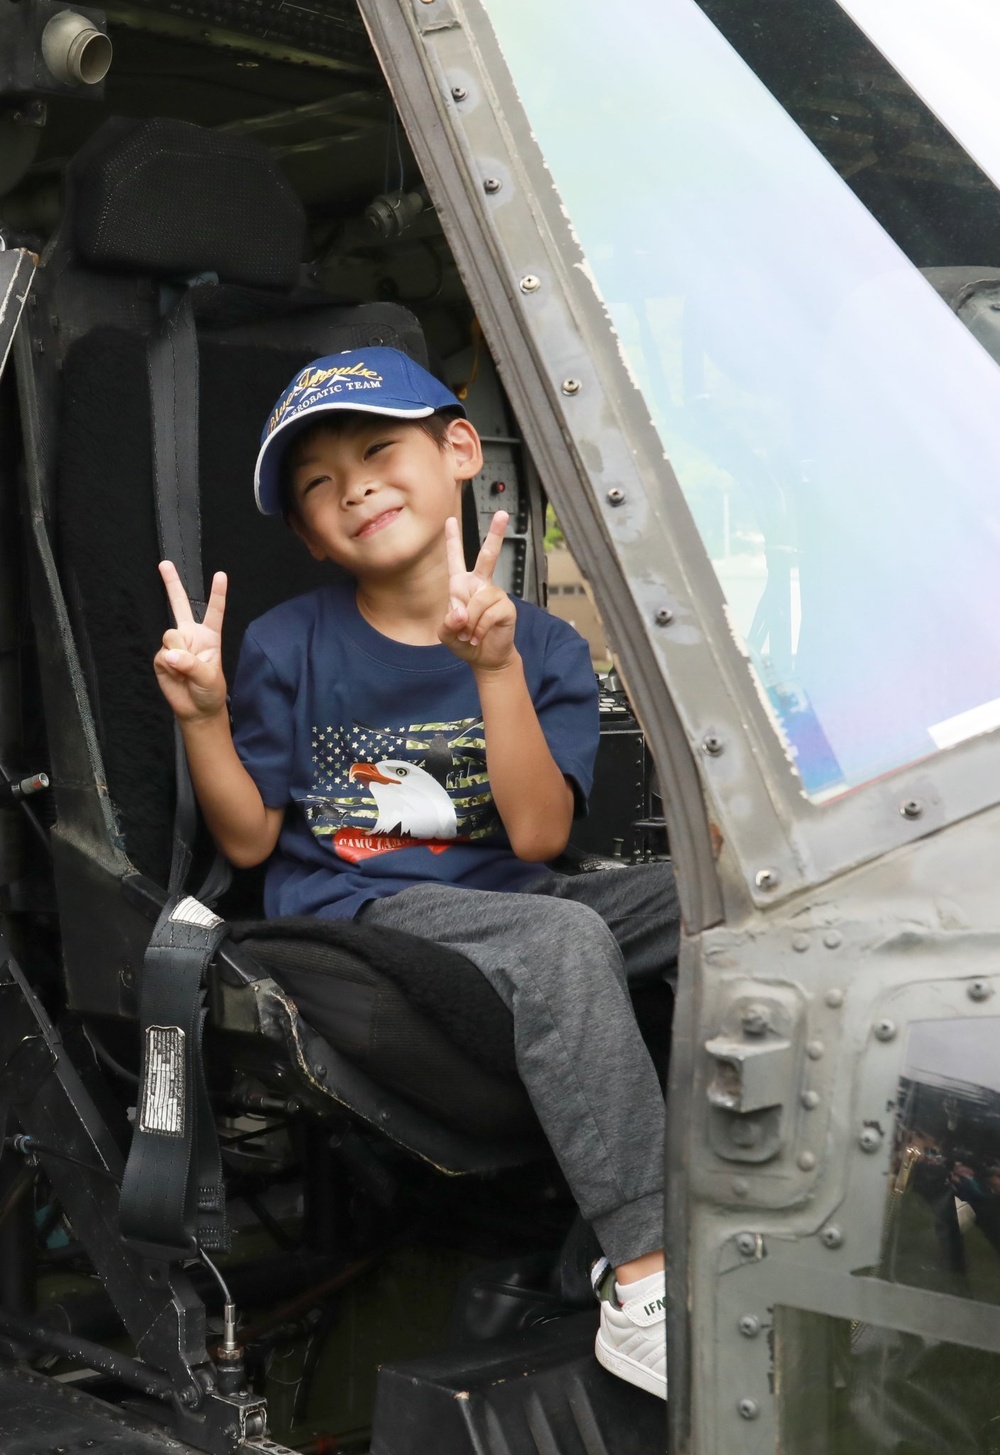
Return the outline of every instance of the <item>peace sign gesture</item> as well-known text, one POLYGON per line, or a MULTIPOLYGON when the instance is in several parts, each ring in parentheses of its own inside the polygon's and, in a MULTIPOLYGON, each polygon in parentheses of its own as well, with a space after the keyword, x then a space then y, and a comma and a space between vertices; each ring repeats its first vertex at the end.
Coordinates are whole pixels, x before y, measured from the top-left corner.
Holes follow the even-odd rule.
POLYGON ((154 659, 154 667, 160 688, 176 716, 183 723, 208 719, 225 710, 227 690, 221 662, 221 636, 226 602, 227 576, 221 572, 215 573, 204 618, 200 623, 195 620, 188 596, 172 562, 163 561, 159 567, 176 624, 164 634, 162 647, 154 659))
POLYGON ((472 572, 466 567, 458 521, 454 516, 446 521, 445 537, 448 571, 449 609, 439 631, 439 637, 454 653, 475 668, 492 671, 506 667, 514 652, 515 609, 511 600, 492 580, 509 517, 506 511, 498 511, 494 515, 472 572))

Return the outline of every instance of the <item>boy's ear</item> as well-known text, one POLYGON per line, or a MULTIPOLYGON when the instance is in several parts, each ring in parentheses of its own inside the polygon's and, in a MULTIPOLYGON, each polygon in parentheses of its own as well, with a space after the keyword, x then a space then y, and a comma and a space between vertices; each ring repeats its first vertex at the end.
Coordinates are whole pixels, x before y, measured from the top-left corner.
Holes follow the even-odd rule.
POLYGON ((483 455, 480 437, 471 422, 463 418, 455 418, 448 423, 446 435, 456 464, 456 479, 462 481, 472 479, 481 472, 483 465, 483 455))

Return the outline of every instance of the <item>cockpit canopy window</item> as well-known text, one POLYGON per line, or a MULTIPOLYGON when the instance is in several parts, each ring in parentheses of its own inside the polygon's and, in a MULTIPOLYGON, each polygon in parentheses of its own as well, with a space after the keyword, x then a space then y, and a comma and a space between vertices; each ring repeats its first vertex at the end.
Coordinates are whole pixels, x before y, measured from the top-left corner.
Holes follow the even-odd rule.
POLYGON ((990 179, 834 0, 778 0, 766 10, 741 0, 638 0, 626 13, 595 0, 487 0, 486 6, 538 140, 724 591, 730 625, 809 797, 819 802, 1000 724, 1000 429, 1000 372, 985 331, 969 332, 922 269, 970 268, 996 260, 1000 196, 990 179))

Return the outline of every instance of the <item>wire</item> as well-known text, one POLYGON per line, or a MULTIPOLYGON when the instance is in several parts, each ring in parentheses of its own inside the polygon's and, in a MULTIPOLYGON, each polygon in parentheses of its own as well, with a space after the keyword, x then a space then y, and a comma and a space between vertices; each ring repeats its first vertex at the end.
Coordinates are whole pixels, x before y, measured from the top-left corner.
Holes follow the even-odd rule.
POLYGON ((200 1245, 198 1245, 198 1255, 200 1259, 216 1279, 223 1294, 224 1301, 227 1305, 233 1303, 228 1287, 220 1271, 212 1260, 200 1245))
POLYGON ((108 1052, 92 1029, 83 1022, 82 1027, 84 1036, 99 1060, 117 1075, 131 1085, 138 1086, 139 1078, 137 1074, 130 1071, 122 1065, 108 1052))
POLYGON ((269 1121, 260 1127, 228 1137, 224 1136, 219 1137, 224 1151, 246 1142, 251 1141, 280 1130, 290 1125, 291 1118, 283 1117, 273 1121, 269 1121))
POLYGON ((27 1134, 22 1133, 7 1139, 4 1144, 30 1158, 38 1156, 49 1157, 79 1167, 90 1173, 104 1177, 113 1182, 116 1186, 120 1186, 120 1179, 107 1168, 94 1163, 90 1163, 56 1149, 35 1139, 27 1134))

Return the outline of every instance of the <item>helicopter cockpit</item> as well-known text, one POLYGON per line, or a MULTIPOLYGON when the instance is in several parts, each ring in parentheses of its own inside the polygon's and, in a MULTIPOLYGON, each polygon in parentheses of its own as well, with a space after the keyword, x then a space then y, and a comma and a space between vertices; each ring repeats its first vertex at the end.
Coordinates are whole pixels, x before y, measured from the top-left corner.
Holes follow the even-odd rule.
MULTIPOLYGON (((505 589, 544 603, 549 502, 598 604, 617 672, 605 682, 602 746, 610 788, 575 849, 578 872, 671 852, 685 921, 676 1009, 663 981, 630 987, 668 1085, 670 1447, 700 1455, 787 1449, 798 1455, 991 1455, 997 1447, 994 1183, 997 806, 1000 802, 997 473, 1000 162, 988 16, 971 0, 896 9, 884 0, 779 0, 644 0, 623 12, 590 0, 332 0, 316 10, 258 0, 119 0, 105 11, 20 0, 1 19, 11 44, 0 78, 2 278, 0 436, 0 765, 8 782, 0 829, 4 897, 0 1106, 10 1117, 0 1169, 0 1335, 14 1360, 21 1435, 32 1400, 56 1433, 84 1428, 38 1381, 40 1360, 130 1414, 137 1387, 173 1438, 200 1450, 330 1449, 628 1455, 665 1448, 661 1406, 605 1385, 588 1363, 590 1238, 573 1217, 512 1070, 504 1007, 465 993, 462 965, 407 944, 262 922, 249 880, 228 888, 194 817, 147 661, 167 619, 153 566, 171 541, 201 575, 229 567, 239 623, 308 583, 308 566, 255 515, 248 489, 260 419, 292 368, 336 348, 394 341, 460 393, 487 446, 463 508, 470 541, 501 503, 511 514, 499 570, 505 589), (138 1043, 166 1024, 191 1034, 156 1043, 211 1145, 185 1151, 175 1213, 199 1229, 202 1263, 119 1217, 117 1184, 150 1119, 138 1043), (188 897, 184 952, 192 957, 188 1010, 140 1003, 149 938, 188 897), (213 1271, 223 1206, 242 1251, 213 1271), (336 976, 337 1013, 324 1020, 309 986, 336 976), (36 1301, 61 1267, 70 1286, 36 1301)), ((159 1211, 152 1159, 145 1214, 159 1211)))

